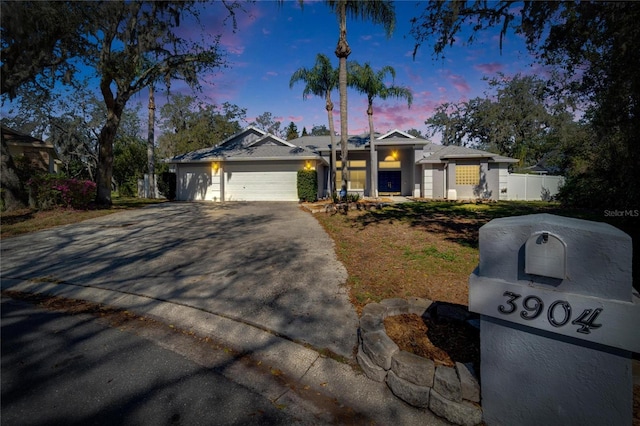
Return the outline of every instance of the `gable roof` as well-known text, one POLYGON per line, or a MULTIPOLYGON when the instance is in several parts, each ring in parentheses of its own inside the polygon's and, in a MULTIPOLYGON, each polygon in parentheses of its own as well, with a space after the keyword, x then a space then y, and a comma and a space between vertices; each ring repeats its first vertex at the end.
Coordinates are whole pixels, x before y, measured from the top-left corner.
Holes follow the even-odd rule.
POLYGON ((257 136, 258 138, 266 135, 266 132, 254 126, 248 126, 239 132, 232 135, 228 137, 219 143, 218 146, 220 146, 228 144, 232 141, 240 138, 244 136, 248 136, 251 134, 257 136))
POLYGON ((399 138, 417 139, 416 138, 416 137, 404 132, 397 129, 394 129, 383 135, 376 138, 377 140, 381 140, 392 137, 399 138))
POLYGON ((169 159, 168 163, 189 163, 223 161, 245 161, 268 160, 324 160, 313 150, 298 146, 271 134, 267 134, 263 131, 251 126, 226 139, 217 146, 206 148, 175 156, 169 159))
POLYGON ((245 146, 249 147, 264 146, 268 145, 275 146, 284 146, 295 147, 296 145, 290 143, 274 135, 270 134, 266 134, 266 135, 259 139, 245 146))
MULTIPOLYGON (((176 156, 168 160, 169 163, 182 163, 226 161, 279 160, 319 160, 327 162, 320 154, 329 152, 331 148, 331 139, 330 135, 322 136, 306 136, 287 141, 253 126, 250 126, 224 140, 219 145, 194 151, 176 156)), ((443 163, 451 160, 462 159, 460 160, 485 159, 489 162, 518 163, 516 159, 485 151, 453 145, 446 146, 434 144, 423 138, 413 136, 399 130, 395 129, 383 135, 376 138, 375 145, 404 145, 422 150, 424 156, 415 163, 424 164, 443 163)), ((369 149, 369 134, 349 136, 348 141, 350 151, 363 151, 369 149)), ((337 149, 341 138, 336 135, 334 139, 337 149)))
POLYGON ((7 144, 42 148, 45 149, 55 149, 52 143, 35 138, 31 136, 14 130, 7 127, 3 125, 1 128, 1 137, 7 144))
MULTIPOLYGON (((375 145, 406 145, 411 146, 418 145, 425 145, 430 144, 428 140, 421 138, 414 137, 396 129, 376 138, 375 145)), ((302 146, 320 152, 328 152, 331 148, 331 138, 329 135, 323 136, 310 136, 308 135, 289 141, 298 146, 302 146)), ((348 136, 348 149, 351 151, 360 151, 369 149, 369 133, 364 134, 348 136)), ((340 140, 340 136, 336 134, 335 138, 336 148, 339 148, 340 140)))
POLYGON ((416 162, 419 164, 429 164, 446 162, 447 160, 462 159, 486 159, 490 162, 499 162, 516 163, 519 161, 512 158, 489 152, 455 145, 438 145, 431 143, 423 149, 424 157, 416 162))

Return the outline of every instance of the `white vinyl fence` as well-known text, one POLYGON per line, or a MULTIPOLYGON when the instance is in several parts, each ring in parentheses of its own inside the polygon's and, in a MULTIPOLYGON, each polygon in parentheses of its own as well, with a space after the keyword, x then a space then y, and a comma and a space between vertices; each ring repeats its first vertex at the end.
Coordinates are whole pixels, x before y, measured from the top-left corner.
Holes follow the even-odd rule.
POLYGON ((540 201, 548 201, 557 194, 559 189, 564 182, 564 177, 560 176, 553 176, 526 174, 509 174, 507 182, 507 190, 506 194, 501 194, 500 199, 509 200, 540 201))
POLYGON ((159 192, 157 184, 160 177, 159 175, 155 175, 153 188, 150 183, 149 174, 144 174, 144 179, 138 179, 137 187, 138 197, 141 198, 148 198, 157 199, 164 198, 159 192))

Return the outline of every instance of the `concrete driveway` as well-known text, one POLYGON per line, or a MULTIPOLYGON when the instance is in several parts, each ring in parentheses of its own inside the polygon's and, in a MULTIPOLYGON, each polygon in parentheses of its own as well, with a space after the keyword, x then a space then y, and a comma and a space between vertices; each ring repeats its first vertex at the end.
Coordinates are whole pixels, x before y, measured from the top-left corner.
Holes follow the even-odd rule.
POLYGON ((310 214, 302 211, 296 203, 163 203, 138 210, 119 213, 76 224, 2 240, 0 257, 3 291, 22 281, 57 283, 108 290, 117 295, 133 294, 195 308, 254 326, 292 340, 310 345, 318 350, 326 348, 338 354, 351 358, 357 341, 356 335, 358 320, 355 310, 348 300, 345 268, 336 259, 333 242, 310 214))

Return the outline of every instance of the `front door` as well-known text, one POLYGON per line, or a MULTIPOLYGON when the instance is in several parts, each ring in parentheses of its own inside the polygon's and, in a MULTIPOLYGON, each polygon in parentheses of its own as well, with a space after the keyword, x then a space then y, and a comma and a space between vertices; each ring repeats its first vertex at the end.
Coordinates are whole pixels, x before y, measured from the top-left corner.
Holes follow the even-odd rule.
POLYGON ((379 171, 378 176, 378 192, 386 194, 401 194, 401 171, 379 171))

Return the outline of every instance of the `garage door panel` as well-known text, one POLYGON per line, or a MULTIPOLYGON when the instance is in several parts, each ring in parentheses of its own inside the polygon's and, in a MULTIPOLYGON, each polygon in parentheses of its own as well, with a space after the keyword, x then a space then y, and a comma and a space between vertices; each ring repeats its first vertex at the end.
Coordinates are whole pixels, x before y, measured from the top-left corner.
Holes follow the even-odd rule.
POLYGON ((237 181, 239 180, 244 183, 270 183, 289 182, 291 179, 292 172, 271 172, 267 173, 257 172, 236 172, 232 174, 228 174, 227 182, 231 183, 235 180, 237 181))
POLYGON ((230 201, 297 201, 297 170, 299 166, 294 164, 266 165, 252 164, 254 165, 231 165, 226 167, 225 176, 225 200, 230 201))

